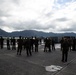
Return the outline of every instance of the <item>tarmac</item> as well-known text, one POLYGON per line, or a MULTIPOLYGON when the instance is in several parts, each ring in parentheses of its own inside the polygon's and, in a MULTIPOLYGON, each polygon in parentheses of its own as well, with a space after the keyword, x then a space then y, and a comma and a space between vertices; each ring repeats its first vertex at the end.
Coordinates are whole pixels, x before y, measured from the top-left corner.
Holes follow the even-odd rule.
POLYGON ((39 45, 39 51, 37 52, 32 52, 32 56, 27 57, 26 52, 26 50, 22 50, 22 55, 16 55, 16 52, 18 51, 14 50, 7 50, 6 48, 0 49, 0 75, 76 75, 76 51, 69 51, 68 54, 68 61, 65 63, 61 62, 62 54, 61 50, 59 49, 61 48, 56 48, 56 50, 51 52, 45 52, 43 51, 44 47, 44 45, 39 45), (53 71, 46 71, 45 67, 48 66, 52 66, 50 65, 55 65, 63 67, 62 68, 62 69, 57 71, 51 72, 53 71))

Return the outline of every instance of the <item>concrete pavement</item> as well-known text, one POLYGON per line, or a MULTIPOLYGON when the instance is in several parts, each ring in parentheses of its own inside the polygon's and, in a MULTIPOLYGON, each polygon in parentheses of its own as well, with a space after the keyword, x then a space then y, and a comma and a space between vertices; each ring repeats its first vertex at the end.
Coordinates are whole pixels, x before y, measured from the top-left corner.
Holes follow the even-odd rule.
POLYGON ((26 51, 24 50, 23 49, 22 54, 21 56, 17 55, 16 54, 16 50, 8 50, 5 48, 1 50, 0 48, 0 75, 76 75, 76 53, 75 51, 71 51, 71 53, 69 50, 68 61, 69 62, 65 63, 61 62, 61 57, 62 55, 60 49, 56 49, 56 50, 49 53, 50 52, 43 52, 43 47, 45 46, 41 45, 43 46, 39 46, 39 51, 38 53, 34 52, 32 52, 32 56, 28 57, 26 55, 26 51), (46 65, 47 66, 51 66, 49 65, 55 65, 63 67, 60 71, 53 72, 49 72, 45 70, 46 65))

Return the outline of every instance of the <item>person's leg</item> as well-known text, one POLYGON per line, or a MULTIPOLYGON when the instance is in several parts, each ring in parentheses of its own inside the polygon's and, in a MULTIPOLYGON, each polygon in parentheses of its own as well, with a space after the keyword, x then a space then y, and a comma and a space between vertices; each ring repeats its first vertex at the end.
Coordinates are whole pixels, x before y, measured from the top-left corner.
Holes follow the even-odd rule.
POLYGON ((64 62, 64 52, 62 50, 62 62, 64 62))
POLYGON ((67 62, 68 54, 68 52, 66 52, 65 55, 65 62, 67 62))
POLYGON ((28 48, 26 48, 26 51, 28 57, 29 55, 28 48))
POLYGON ((29 50, 29 54, 32 55, 31 50, 30 48, 29 50))
POLYGON ((49 52, 51 52, 51 49, 49 45, 49 52))
POLYGON ((17 50, 17 56, 19 52, 19 46, 17 50))

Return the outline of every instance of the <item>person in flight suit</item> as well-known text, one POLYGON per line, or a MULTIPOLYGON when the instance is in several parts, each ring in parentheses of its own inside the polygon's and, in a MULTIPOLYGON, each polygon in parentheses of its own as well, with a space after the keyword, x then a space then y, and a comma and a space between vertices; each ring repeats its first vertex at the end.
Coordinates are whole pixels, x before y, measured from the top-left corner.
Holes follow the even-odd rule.
POLYGON ((47 52, 47 47, 49 50, 50 53, 51 51, 51 39, 50 38, 47 38, 43 41, 45 41, 44 52, 47 52))
POLYGON ((61 40, 60 39, 61 47, 61 52, 63 49, 63 36, 61 40))
POLYGON ((4 40, 2 36, 0 38, 0 48, 3 49, 4 40))
POLYGON ((39 38, 35 37, 35 52, 38 52, 38 39, 39 38))
POLYGON ((45 45, 44 46, 44 52, 47 52, 47 48, 48 44, 47 45, 48 41, 47 42, 48 38, 45 38, 44 41, 45 45))
POLYGON ((52 50, 55 50, 55 43, 54 39, 51 40, 52 44, 52 50))
POLYGON ((73 51, 75 51, 75 37, 73 37, 73 51))
POLYGON ((12 42, 12 50, 16 50, 16 41, 15 37, 13 37, 12 42))
POLYGON ((22 49, 23 41, 21 37, 20 35, 18 41, 17 39, 18 45, 17 56, 18 54, 21 55, 22 49))
POLYGON ((48 38, 48 47, 50 53, 51 51, 51 38, 48 38))
POLYGON ((31 55, 30 56, 32 55, 31 50, 31 42, 30 38, 27 38, 26 41, 26 50, 27 56, 31 55))
POLYGON ((34 41, 33 37, 30 38, 31 44, 31 49, 33 53, 33 49, 34 41))
POLYGON ((8 36, 7 39, 7 50, 10 50, 10 40, 8 36))
POLYGON ((69 47, 69 43, 67 38, 64 38, 63 44, 62 57, 62 62, 67 62, 68 53, 69 47))

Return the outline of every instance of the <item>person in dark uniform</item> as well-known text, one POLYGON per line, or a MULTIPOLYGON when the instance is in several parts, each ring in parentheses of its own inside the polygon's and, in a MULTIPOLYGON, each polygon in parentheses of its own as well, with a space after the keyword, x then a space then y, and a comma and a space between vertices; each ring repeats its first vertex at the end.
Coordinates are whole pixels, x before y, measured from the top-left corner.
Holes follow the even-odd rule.
POLYGON ((33 36, 30 40, 31 42, 31 49, 33 53, 33 49, 34 41, 33 36))
POLYGON ((22 49, 23 41, 20 35, 18 41, 17 39, 18 46, 17 55, 21 55, 22 49))
POLYGON ((48 38, 48 47, 50 53, 51 51, 51 38, 48 38))
POLYGON ((47 52, 47 47, 49 50, 50 53, 51 51, 51 39, 50 38, 46 38, 45 41, 44 52, 47 52))
POLYGON ((0 48, 3 49, 3 46, 4 40, 2 36, 0 38, 0 48))
POLYGON ((25 37, 23 41, 23 44, 25 50, 26 48, 26 42, 27 38, 25 37))
POLYGON ((73 39, 73 51, 75 51, 75 42, 76 44, 75 40, 75 36, 73 39))
POLYGON ((48 38, 45 38, 44 41, 45 45, 44 46, 44 52, 47 52, 47 48, 48 44, 47 46, 48 40, 47 42, 48 38))
POLYGON ((26 41, 26 50, 27 56, 31 55, 30 56, 32 55, 31 50, 31 42, 30 38, 27 38, 26 41))
POLYGON ((50 40, 52 41, 52 50, 55 50, 55 43, 54 39, 50 40))
POLYGON ((61 50, 63 50, 63 36, 61 40, 60 39, 61 46, 61 50))
POLYGON ((69 38, 69 51, 73 50, 72 49, 72 38, 69 38))
POLYGON ((63 43, 62 56, 62 62, 67 62, 68 53, 69 47, 68 39, 66 38, 64 38, 63 43))
POLYGON ((12 39, 12 50, 16 50, 16 40, 14 36, 12 39))
POLYGON ((10 40, 8 36, 7 39, 7 50, 10 50, 10 40))
POLYGON ((35 52, 38 52, 38 39, 39 38, 35 37, 35 52))

